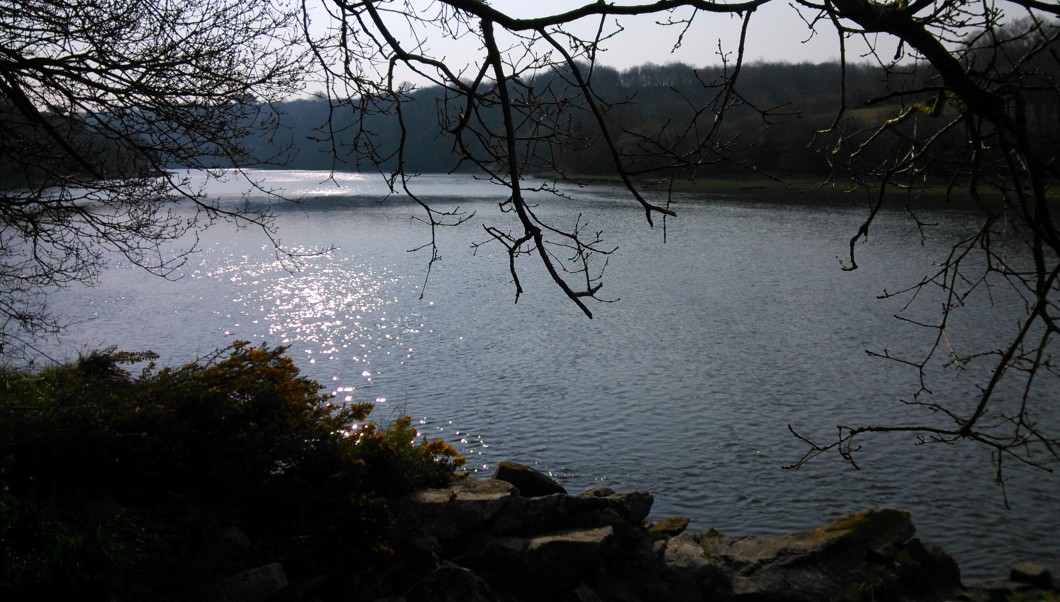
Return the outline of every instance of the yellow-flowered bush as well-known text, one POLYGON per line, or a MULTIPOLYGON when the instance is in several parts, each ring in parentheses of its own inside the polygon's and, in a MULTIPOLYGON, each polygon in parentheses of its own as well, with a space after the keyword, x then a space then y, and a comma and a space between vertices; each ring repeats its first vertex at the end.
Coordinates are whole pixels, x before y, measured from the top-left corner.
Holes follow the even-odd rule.
POLYGON ((263 555, 296 539, 300 545, 283 553, 294 564, 344 563, 393 553, 401 544, 394 501, 416 488, 447 483, 464 460, 445 441, 420 438, 406 416, 385 424, 369 423, 370 403, 336 404, 314 380, 302 376, 284 349, 238 342, 202 360, 176 368, 156 368, 153 354, 104 351, 88 354, 76 362, 35 372, 0 371, 0 599, 29 592, 39 598, 49 592, 78 591, 81 599, 121 597, 148 599, 157 591, 172 591, 229 568, 208 552, 218 531, 236 525, 252 533, 263 555), (135 377, 124 365, 143 365, 135 377))

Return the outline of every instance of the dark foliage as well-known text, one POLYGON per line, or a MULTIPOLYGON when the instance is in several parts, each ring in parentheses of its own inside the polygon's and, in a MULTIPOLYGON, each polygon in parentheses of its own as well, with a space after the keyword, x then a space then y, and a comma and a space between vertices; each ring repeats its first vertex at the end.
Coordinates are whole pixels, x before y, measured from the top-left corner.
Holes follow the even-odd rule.
POLYGON ((250 567, 230 563, 219 550, 222 530, 235 526, 253 535, 261 557, 282 557, 296 572, 300 566, 324 567, 387 557, 400 547, 394 527, 393 501, 416 488, 447 483, 463 460, 445 442, 420 440, 406 417, 384 427, 365 422, 372 407, 367 404, 342 405, 331 402, 316 382, 301 376, 282 348, 271 349, 239 343, 201 362, 157 370, 149 363, 136 378, 118 364, 151 359, 148 354, 92 353, 71 364, 35 373, 4 372, 0 385, 0 598, 31 599, 77 592, 79 599, 125 599, 180 598, 228 572, 250 567))

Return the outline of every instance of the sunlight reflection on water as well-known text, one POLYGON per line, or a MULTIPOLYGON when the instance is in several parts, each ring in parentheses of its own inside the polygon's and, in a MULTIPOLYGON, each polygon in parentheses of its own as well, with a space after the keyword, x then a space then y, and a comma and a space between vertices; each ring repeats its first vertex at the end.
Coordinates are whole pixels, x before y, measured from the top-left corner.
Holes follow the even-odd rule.
MULTIPOLYGON (((407 341, 423 331, 423 324, 411 316, 389 314, 387 308, 396 302, 392 288, 399 286, 404 279, 385 268, 357 262, 354 258, 328 254, 306 257, 297 271, 289 271, 275 259, 231 255, 227 258, 206 255, 194 277, 235 285, 231 300, 244 323, 263 325, 253 331, 256 338, 291 347, 291 352, 304 355, 309 365, 328 366, 313 371, 322 382, 334 385, 333 394, 348 401, 354 401, 351 393, 373 382, 372 365, 375 357, 394 355, 400 347, 405 360, 412 357, 414 347, 407 341), (348 383, 351 375, 360 375, 355 385, 348 383)), ((378 404, 386 404, 385 396, 378 396, 373 400, 378 404)))

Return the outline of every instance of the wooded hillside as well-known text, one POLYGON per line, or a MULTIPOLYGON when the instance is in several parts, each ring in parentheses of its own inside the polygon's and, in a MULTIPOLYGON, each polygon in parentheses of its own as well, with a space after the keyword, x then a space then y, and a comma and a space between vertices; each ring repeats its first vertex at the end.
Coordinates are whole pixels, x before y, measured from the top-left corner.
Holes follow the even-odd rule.
MULTIPOLYGON (((909 144, 899 133, 885 144, 877 143, 851 157, 875 126, 913 106, 921 108, 922 118, 905 125, 920 131, 940 129, 949 121, 942 118, 950 101, 943 96, 904 96, 901 90, 931 88, 932 72, 911 65, 907 71, 887 74, 868 64, 841 66, 837 63, 758 63, 742 67, 735 105, 727 109, 712 147, 713 164, 682 175, 688 177, 761 173, 781 177, 842 175, 860 163, 869 165, 909 144), (845 107, 838 128, 829 129, 839 114, 839 107, 845 107)), ((399 160, 396 150, 402 133, 407 138, 402 158, 408 171, 428 173, 458 171, 469 166, 450 138, 439 134, 438 124, 458 119, 462 107, 446 98, 440 88, 409 89, 401 108, 406 126, 403 133, 397 121, 384 115, 358 114, 325 98, 300 99, 275 105, 282 127, 275 135, 256 144, 255 156, 276 158, 292 168, 353 170, 377 168, 356 159, 370 136, 384 151, 379 167, 392 170, 399 160)), ((709 108, 730 74, 723 67, 697 68, 681 63, 648 64, 622 71, 596 66, 591 75, 595 91, 610 107, 606 115, 620 134, 618 144, 634 159, 630 172, 647 174, 660 165, 673 162, 673 149, 665 149, 658 140, 696 144, 699 137, 689 130, 689 123, 710 126, 717 117, 709 108)), ((571 124, 575 145, 561 147, 543 144, 535 151, 567 173, 586 175, 614 173, 613 159, 567 73, 553 71, 521 82, 522 103, 548 102, 562 108, 549 118, 571 124)), ((1029 115, 1038 122, 1041 144, 1060 143, 1060 105, 1046 94, 1026 99, 1029 115)), ((499 114, 485 115, 484 120, 500 119, 499 114)), ((954 140, 955 152, 964 140, 954 140)), ((523 123, 528 131, 535 124, 523 123)))

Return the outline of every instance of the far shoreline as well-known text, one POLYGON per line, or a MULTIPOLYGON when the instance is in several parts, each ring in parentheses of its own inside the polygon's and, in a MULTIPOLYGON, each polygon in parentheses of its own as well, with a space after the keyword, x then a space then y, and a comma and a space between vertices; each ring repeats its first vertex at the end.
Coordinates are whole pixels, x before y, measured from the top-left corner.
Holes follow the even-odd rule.
MULTIPOLYGON (((879 188, 859 188, 855 183, 848 181, 841 182, 802 176, 786 178, 752 174, 743 176, 707 176, 670 182, 660 179, 636 178, 632 182, 646 192, 679 194, 680 204, 696 203, 699 199, 687 198, 693 195, 705 195, 702 201, 731 200, 744 200, 773 204, 824 206, 852 206, 868 208, 878 200, 879 188)), ((981 208, 970 197, 965 187, 952 186, 948 194, 946 186, 936 185, 913 190, 894 187, 884 195, 882 207, 894 209, 941 209, 964 210, 981 208)), ((565 181, 587 185, 625 186, 622 179, 613 175, 601 175, 540 173, 527 176, 534 179, 565 181)), ((993 190, 984 190, 983 198, 992 207, 1001 203, 1001 197, 993 190)))

